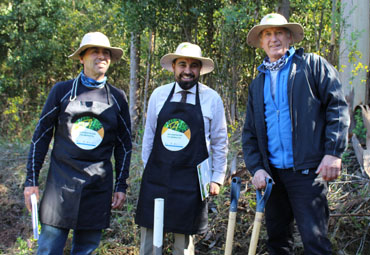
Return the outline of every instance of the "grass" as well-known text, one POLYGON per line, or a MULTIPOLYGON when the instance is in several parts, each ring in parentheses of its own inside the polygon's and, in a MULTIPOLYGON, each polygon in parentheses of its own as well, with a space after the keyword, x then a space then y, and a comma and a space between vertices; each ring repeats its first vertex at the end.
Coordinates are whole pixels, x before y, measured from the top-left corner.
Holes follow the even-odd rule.
MULTIPOLYGON (((330 191, 328 196, 331 215, 329 231, 329 236, 333 244, 334 254, 345 255, 366 255, 370 249, 370 197, 369 178, 363 175, 351 147, 346 153, 343 159, 343 173, 340 179, 330 184, 330 191)), ((31 217, 25 208, 23 198, 23 183, 25 178, 26 160, 28 152, 28 144, 16 144, 3 141, 0 146, 0 254, 35 254, 37 247, 36 241, 32 239, 31 217)), ((135 144, 131 163, 130 176, 128 180, 129 187, 125 208, 121 211, 112 211, 111 227, 104 231, 98 254, 139 254, 140 230, 134 223, 135 210, 143 168, 140 158, 140 146, 135 144)), ((230 201, 229 197, 230 181, 229 175, 220 195, 209 200, 209 231, 205 234, 195 238, 197 254, 212 254, 219 255, 224 253, 230 201)), ((242 176, 243 186, 247 186, 247 190, 240 197, 238 206, 237 221, 232 254, 243 255, 247 254, 255 212, 255 193, 250 183, 250 176, 246 171, 241 157, 238 157, 238 175, 242 176)), ((265 244, 266 232, 262 225, 257 254, 267 254, 265 244)), ((164 240, 164 254, 171 254, 172 240, 172 235, 168 234, 164 240)), ((295 237, 295 254, 299 255, 303 254, 303 248, 297 231, 295 237)), ((41 190, 46 177, 49 159, 48 156, 40 175, 41 190)), ((68 239, 65 251, 67 255, 70 248, 71 240, 68 239)))

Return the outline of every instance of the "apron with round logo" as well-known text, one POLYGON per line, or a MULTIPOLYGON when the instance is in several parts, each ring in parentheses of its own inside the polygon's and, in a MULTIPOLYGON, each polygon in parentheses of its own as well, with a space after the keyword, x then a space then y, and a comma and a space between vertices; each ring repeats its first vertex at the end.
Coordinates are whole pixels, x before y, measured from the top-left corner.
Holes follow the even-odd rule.
POLYGON ((118 111, 114 105, 109 89, 109 84, 105 88, 108 95, 108 103, 93 101, 80 101, 78 97, 74 100, 64 100, 61 104, 61 108, 55 132, 54 145, 51 156, 51 161, 44 194, 40 207, 40 218, 42 223, 63 228, 80 229, 102 229, 109 226, 113 181, 113 168, 110 161, 116 137, 118 111))
POLYGON ((204 123, 200 104, 198 84, 196 91, 196 105, 170 101, 174 93, 175 85, 174 85, 169 95, 158 116, 157 125, 153 146, 148 162, 144 170, 136 214, 136 223, 141 226, 149 228, 153 228, 154 209, 154 198, 164 198, 164 231, 185 234, 200 234, 206 231, 208 218, 207 215, 207 202, 201 200, 199 183, 197 172, 197 165, 208 158, 208 153, 205 140, 204 123))

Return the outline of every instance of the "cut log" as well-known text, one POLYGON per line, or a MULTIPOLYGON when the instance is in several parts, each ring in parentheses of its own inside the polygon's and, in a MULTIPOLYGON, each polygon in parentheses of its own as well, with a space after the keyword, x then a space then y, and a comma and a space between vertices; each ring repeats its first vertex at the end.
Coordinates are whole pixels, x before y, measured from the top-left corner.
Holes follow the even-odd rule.
POLYGON ((364 150, 361 145, 356 135, 357 134, 353 134, 352 139, 352 144, 357 160, 363 170, 363 155, 364 150))
POLYGON ((363 158, 364 170, 370 178, 370 149, 367 150, 364 150, 363 158))
POLYGON ((366 175, 370 177, 370 150, 364 150, 361 145, 356 135, 354 134, 353 133, 352 140, 352 146, 353 146, 356 157, 361 167, 361 170, 364 175, 366 174, 366 175))
POLYGON ((364 150, 363 155, 363 167, 368 176, 370 176, 370 106, 368 105, 361 105, 363 121, 364 125, 367 130, 366 135, 366 150, 364 150))
POLYGON ((367 130, 366 137, 366 149, 369 150, 370 150, 370 109, 369 105, 360 105, 361 109, 362 109, 362 113, 363 121, 364 125, 367 130))

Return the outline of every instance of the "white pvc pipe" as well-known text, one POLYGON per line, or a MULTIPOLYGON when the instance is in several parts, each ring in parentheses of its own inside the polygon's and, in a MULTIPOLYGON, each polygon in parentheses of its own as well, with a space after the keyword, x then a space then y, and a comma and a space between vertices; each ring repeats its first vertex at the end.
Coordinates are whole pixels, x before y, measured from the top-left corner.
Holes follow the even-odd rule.
POLYGON ((32 211, 32 223, 33 229, 34 239, 38 240, 39 236, 38 229, 38 214, 37 201, 36 194, 32 194, 30 198, 31 199, 32 211))
POLYGON ((161 255, 162 253, 163 239, 163 231, 164 211, 164 199, 162 198, 156 198, 155 200, 154 215, 154 219, 153 240, 153 254, 156 255, 161 255))

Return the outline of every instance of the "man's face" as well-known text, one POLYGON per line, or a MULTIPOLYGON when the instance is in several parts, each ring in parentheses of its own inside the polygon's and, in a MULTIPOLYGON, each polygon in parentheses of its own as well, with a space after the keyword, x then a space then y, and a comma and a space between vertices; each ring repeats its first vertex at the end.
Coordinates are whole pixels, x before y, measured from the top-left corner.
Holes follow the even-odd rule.
POLYGON ((80 61, 84 66, 84 73, 86 76, 95 80, 101 80, 105 75, 109 67, 111 60, 111 54, 109 50, 104 48, 98 47, 91 47, 93 48, 88 48, 85 52, 83 56, 80 56, 80 61))
POLYGON ((289 49, 289 46, 292 42, 290 33, 285 29, 283 28, 277 27, 274 27, 265 29, 261 32, 260 39, 260 44, 261 48, 263 48, 270 60, 270 62, 274 62, 281 58, 289 49))
POLYGON ((198 82, 200 74, 201 66, 201 61, 197 60, 198 59, 186 58, 179 58, 175 60, 175 61, 172 65, 174 71, 175 79, 182 89, 186 90, 191 88, 192 87, 198 82))

